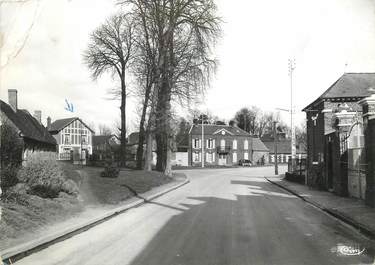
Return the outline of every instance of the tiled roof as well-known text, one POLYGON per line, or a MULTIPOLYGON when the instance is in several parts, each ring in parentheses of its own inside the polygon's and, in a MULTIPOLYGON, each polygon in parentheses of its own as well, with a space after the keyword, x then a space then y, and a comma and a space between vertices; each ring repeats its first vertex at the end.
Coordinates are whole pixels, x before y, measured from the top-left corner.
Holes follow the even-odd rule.
POLYGON ((335 82, 317 99, 306 107, 305 106, 304 110, 310 108, 313 104, 318 102, 323 99, 351 98, 363 98, 370 95, 368 88, 375 88, 375 73, 345 73, 335 82))
POLYGON ((19 109, 15 112, 8 104, 0 100, 0 109, 4 114, 21 132, 23 137, 31 139, 37 141, 53 145, 56 145, 56 141, 54 138, 43 125, 38 122, 27 110, 23 110, 19 109))
MULTIPOLYGON (((291 140, 289 139, 283 139, 285 140, 278 141, 277 144, 277 152, 281 154, 291 154, 291 140)), ((268 148, 270 153, 273 154, 274 152, 274 141, 264 141, 264 145, 268 148)), ((305 145, 301 143, 297 145, 300 148, 296 148, 296 153, 298 154, 302 154, 306 153, 305 145)))
POLYGON ((269 151, 269 150, 265 145, 259 138, 255 137, 253 138, 252 139, 252 147, 253 151, 269 151))
POLYGON ((98 136, 93 136, 92 139, 93 145, 98 145, 107 143, 112 136, 113 135, 96 135, 98 136))
POLYGON ((85 124, 82 120, 77 117, 71 117, 73 118, 68 118, 56 120, 52 123, 50 128, 49 129, 50 132, 56 132, 61 130, 67 126, 71 123, 76 120, 80 120, 90 131, 94 133, 94 131, 85 124))
MULTIPOLYGON (((246 136, 250 137, 251 135, 245 131, 237 127, 235 127, 227 125, 217 125, 205 124, 204 127, 204 135, 213 135, 214 133, 219 131, 223 129, 229 132, 234 135, 239 136, 246 136)), ((193 135, 201 134, 202 132, 202 125, 193 125, 191 129, 190 134, 195 134, 193 135)))

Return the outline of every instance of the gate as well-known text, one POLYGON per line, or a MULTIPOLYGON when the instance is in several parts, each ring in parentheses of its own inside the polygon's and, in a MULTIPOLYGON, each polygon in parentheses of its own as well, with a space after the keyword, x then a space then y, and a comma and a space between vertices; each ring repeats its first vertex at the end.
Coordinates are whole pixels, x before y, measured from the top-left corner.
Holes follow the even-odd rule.
MULTIPOLYGON (((342 140, 343 148, 343 152, 346 147, 347 158, 346 165, 347 163, 348 190, 349 196, 358 198, 365 199, 366 183, 366 172, 367 166, 365 156, 364 143, 363 126, 361 122, 357 120, 350 128, 347 134, 342 140)), ((344 161, 341 162, 344 163, 344 161)))

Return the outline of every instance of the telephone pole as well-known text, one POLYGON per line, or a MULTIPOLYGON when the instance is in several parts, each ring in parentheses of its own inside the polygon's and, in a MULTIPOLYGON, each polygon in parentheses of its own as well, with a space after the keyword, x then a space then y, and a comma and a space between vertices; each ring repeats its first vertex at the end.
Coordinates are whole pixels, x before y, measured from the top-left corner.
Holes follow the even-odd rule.
POLYGON ((273 125, 274 142, 274 157, 275 171, 275 175, 278 175, 278 163, 277 146, 277 138, 276 123, 278 122, 274 121, 273 123, 274 127, 273 125))
POLYGON ((288 59, 288 65, 290 80, 290 105, 291 125, 291 160, 292 158, 291 165, 292 171, 294 170, 295 166, 296 151, 295 134, 294 118, 293 101, 293 71, 295 70, 296 66, 295 59, 288 59))

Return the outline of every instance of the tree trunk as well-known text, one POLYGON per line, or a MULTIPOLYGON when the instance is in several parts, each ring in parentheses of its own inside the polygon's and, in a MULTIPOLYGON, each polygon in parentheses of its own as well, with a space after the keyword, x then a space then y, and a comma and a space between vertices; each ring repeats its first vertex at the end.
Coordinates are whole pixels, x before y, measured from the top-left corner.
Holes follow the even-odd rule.
POLYGON ((153 154, 152 151, 152 134, 150 130, 147 133, 146 147, 145 164, 144 170, 149 171, 153 170, 152 169, 153 154))
POLYGON ((126 164, 126 90, 125 79, 124 75, 121 79, 121 108, 120 106, 121 114, 121 135, 120 139, 121 143, 120 150, 120 166, 125 168, 126 164))
POLYGON ((137 152, 136 156, 137 162, 137 167, 138 169, 142 169, 143 159, 144 145, 143 145, 145 138, 145 130, 144 126, 146 117, 149 99, 152 85, 148 84, 146 89, 145 98, 145 99, 142 111, 140 124, 139 129, 139 135, 137 152))

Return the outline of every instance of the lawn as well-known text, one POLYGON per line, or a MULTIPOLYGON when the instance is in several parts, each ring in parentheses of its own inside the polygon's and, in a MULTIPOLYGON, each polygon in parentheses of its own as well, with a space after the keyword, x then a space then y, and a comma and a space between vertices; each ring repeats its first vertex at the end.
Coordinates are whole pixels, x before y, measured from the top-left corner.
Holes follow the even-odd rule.
POLYGON ((134 191, 139 194, 150 190, 154 187, 170 182, 172 179, 158 172, 153 171, 151 172, 128 170, 120 171, 118 178, 103 178, 99 175, 104 168, 92 167, 85 167, 62 163, 62 167, 65 177, 74 181, 79 186, 79 195, 76 197, 64 193, 60 193, 59 197, 54 199, 45 199, 34 195, 24 194, 18 194, 5 201, 0 202, 2 213, 0 221, 0 249, 4 249, 25 242, 43 234, 43 232, 46 228, 51 229, 53 226, 83 214, 87 209, 106 210, 120 204, 134 195, 134 191))

